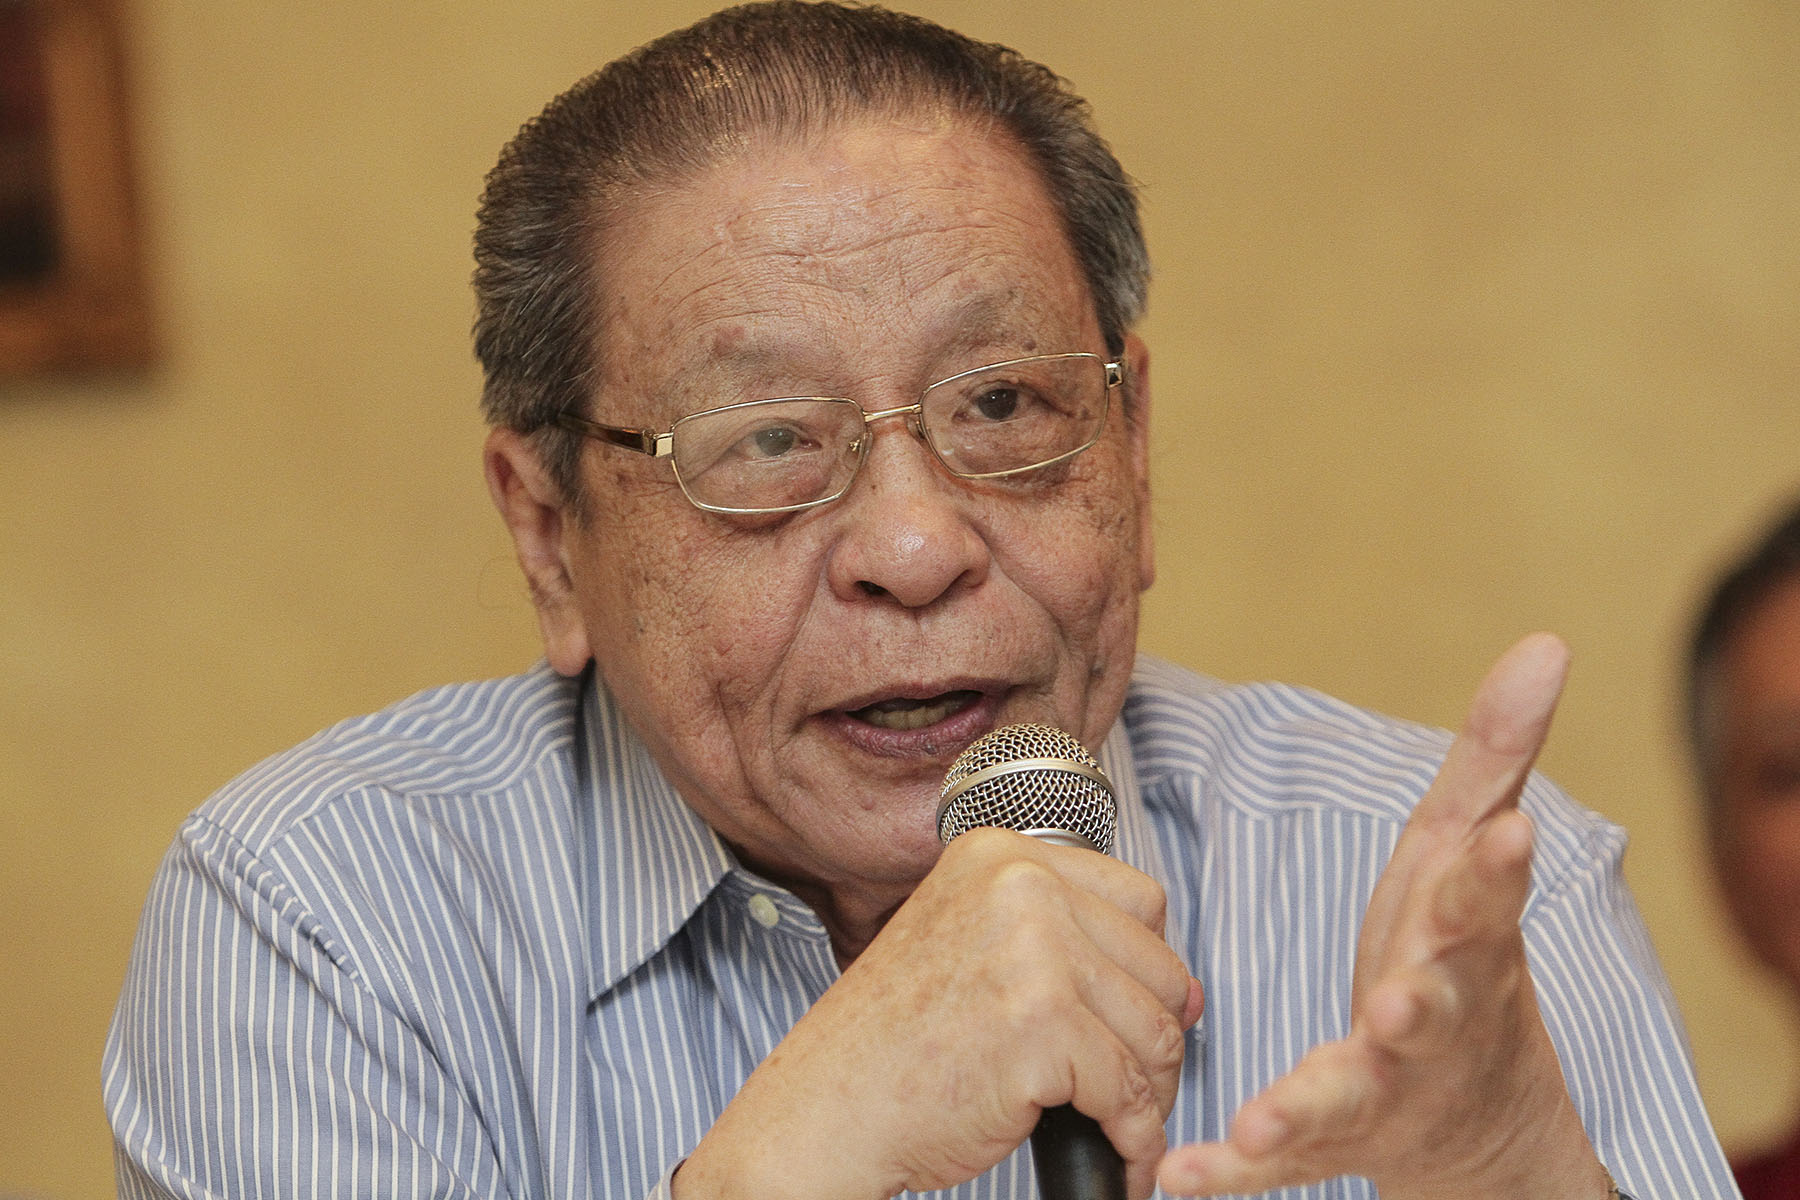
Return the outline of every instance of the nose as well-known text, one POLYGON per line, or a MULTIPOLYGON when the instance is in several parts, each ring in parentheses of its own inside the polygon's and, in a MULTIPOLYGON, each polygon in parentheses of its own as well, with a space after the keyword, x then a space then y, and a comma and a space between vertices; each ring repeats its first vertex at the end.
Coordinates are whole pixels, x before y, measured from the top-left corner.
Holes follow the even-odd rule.
POLYGON ((839 599, 851 600, 890 597, 906 608, 922 608, 959 589, 976 586, 985 579, 990 562, 989 547, 970 515, 971 494, 967 486, 944 469, 918 434, 916 418, 908 417, 904 431, 891 422, 869 425, 865 434, 874 438, 850 491, 834 506, 841 530, 834 543, 827 567, 830 586, 839 599))

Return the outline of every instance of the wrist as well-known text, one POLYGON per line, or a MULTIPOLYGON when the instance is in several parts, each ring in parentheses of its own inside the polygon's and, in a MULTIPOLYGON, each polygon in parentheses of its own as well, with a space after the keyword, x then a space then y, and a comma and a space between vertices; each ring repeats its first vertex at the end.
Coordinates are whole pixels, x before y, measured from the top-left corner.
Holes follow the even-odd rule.
POLYGON ((1387 1200, 1441 1200, 1445 1195, 1478 1196, 1488 1200, 1616 1200, 1634 1200, 1629 1193, 1618 1190, 1606 1165, 1602 1163, 1583 1135, 1578 1144, 1553 1153, 1546 1140, 1533 1147, 1515 1143, 1510 1149, 1490 1157, 1482 1168, 1470 1173, 1444 1171, 1410 1176, 1391 1181, 1377 1180, 1378 1195, 1387 1200))
POLYGON ((876 1148, 866 1132, 843 1124, 844 1108, 809 1103, 772 1085, 764 1063, 749 1079, 675 1171, 671 1180, 671 1200, 738 1200, 743 1197, 781 1197, 785 1200, 886 1200, 903 1189, 880 1175, 870 1153, 876 1148))
POLYGON ((731 1137, 715 1137, 717 1125, 674 1172, 670 1188, 672 1200, 737 1200, 742 1197, 782 1197, 786 1200, 883 1200, 891 1194, 817 1169, 822 1163, 835 1163, 831 1157, 818 1157, 796 1152, 795 1147, 777 1138, 740 1147, 731 1137))

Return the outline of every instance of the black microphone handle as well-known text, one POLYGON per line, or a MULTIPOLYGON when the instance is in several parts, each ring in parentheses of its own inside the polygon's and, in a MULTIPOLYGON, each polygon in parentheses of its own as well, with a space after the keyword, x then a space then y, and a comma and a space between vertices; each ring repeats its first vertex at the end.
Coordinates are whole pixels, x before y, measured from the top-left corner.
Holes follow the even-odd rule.
POLYGON ((1041 1200, 1126 1200, 1123 1160, 1096 1122, 1069 1104, 1045 1109, 1030 1138, 1041 1200))

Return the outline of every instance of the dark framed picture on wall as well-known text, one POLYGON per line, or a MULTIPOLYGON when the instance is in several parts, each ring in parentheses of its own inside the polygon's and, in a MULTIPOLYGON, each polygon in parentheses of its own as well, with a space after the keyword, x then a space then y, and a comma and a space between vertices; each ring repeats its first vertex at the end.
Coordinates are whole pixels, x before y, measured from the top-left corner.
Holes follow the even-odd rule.
POLYGON ((105 0, 0 0, 0 378, 53 370, 138 367, 150 362, 152 342, 139 219, 133 187, 124 63, 124 39, 118 8, 105 0))

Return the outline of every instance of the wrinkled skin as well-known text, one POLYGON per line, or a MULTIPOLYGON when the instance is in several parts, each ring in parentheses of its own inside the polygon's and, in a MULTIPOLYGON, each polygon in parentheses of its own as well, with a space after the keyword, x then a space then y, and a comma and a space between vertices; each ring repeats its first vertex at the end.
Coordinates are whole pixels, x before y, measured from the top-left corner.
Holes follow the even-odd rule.
MULTIPOLYGON (((845 956, 854 955, 937 860, 931 817, 938 785, 955 754, 982 731, 1018 720, 1044 720, 1097 745, 1117 715, 1133 660, 1139 591, 1151 577, 1145 434, 1147 360, 1134 342, 1135 420, 1113 413, 1100 443, 1065 466, 1016 481, 966 482, 950 477, 899 420, 884 421, 851 493, 830 506, 784 517, 749 519, 706 514, 686 503, 667 464, 595 446, 585 457, 593 518, 583 527, 552 517, 526 561, 553 665, 574 673, 591 657, 680 792, 745 858, 820 906, 845 956), (851 715, 878 704, 961 694, 962 708, 914 730, 851 715)), ((852 396, 871 412, 913 403, 927 384, 972 367, 1025 354, 1106 350, 1073 252, 1052 236, 1058 218, 1031 169, 1011 144, 924 122, 918 128, 853 126, 795 145, 767 147, 648 197, 621 219, 601 250, 605 376, 597 391, 597 419, 662 429, 685 412, 744 399, 815 394, 852 396)), ((503 498, 529 494, 533 464, 520 460, 499 487, 503 498)))
MULTIPOLYGON (((686 503, 666 463, 596 445, 584 451, 587 520, 563 502, 522 436, 498 429, 485 455, 490 488, 514 536, 553 666, 572 675, 591 660, 681 795, 756 870, 789 886, 821 915, 845 973, 755 1072, 674 1178, 678 1196, 879 1197, 971 1179, 1013 1151, 1046 1106, 1071 1102, 1097 1120, 1126 1160, 1130 1196, 1170 1191, 1248 1191, 1353 1169, 1377 1177, 1388 1195, 1600 1196, 1599 1168, 1573 1115, 1530 992, 1517 925, 1529 863, 1529 827, 1512 811, 1562 678, 1560 643, 1529 641, 1482 691, 1465 738, 1402 846, 1364 935, 1352 1039, 1321 1050, 1243 1112, 1228 1144, 1163 1152, 1186 1028, 1201 1014, 1199 986, 1163 941, 1160 888, 1123 863, 999 831, 977 831, 943 850, 932 834, 937 787, 954 756, 983 731, 1024 719, 1062 727, 1096 748, 1116 719, 1132 667, 1139 593, 1153 576, 1147 476, 1148 352, 1134 336, 1124 347, 1129 384, 1098 444, 1067 464, 1021 479, 970 483, 948 476, 900 420, 881 421, 861 474, 842 500, 798 515, 746 518, 706 514, 686 503), (1494 1142, 1532 1140, 1530 1162, 1496 1175, 1494 1142)), ((680 414, 735 401, 781 395, 849 395, 874 412, 912 403, 927 384, 974 366, 1031 353, 1106 352, 1084 281, 1037 174, 1005 137, 925 116, 831 126, 798 143, 766 143, 638 198, 600 245, 602 371, 591 416, 615 424, 664 428, 680 414)))

